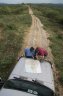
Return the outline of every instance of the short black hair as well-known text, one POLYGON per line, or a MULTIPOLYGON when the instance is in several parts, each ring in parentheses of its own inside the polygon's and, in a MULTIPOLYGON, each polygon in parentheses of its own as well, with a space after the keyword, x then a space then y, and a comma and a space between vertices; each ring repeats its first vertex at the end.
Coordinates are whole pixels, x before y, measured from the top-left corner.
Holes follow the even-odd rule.
POLYGON ((38 46, 35 50, 35 56, 38 52, 38 46))
POLYGON ((32 47, 30 47, 30 51, 34 51, 34 48, 32 47))

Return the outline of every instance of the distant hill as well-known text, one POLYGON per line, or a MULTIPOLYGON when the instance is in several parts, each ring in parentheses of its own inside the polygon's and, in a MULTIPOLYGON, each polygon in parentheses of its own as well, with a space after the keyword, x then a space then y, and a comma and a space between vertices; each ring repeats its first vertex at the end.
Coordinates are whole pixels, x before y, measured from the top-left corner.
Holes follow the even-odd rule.
MULTIPOLYGON (((62 4, 60 3, 56 4, 52 3, 41 3, 37 4, 39 3, 34 3, 33 5, 37 5, 48 6, 60 7, 63 7, 63 2, 62 4)), ((32 4, 33 3, 29 3, 31 6, 32 4)))
POLYGON ((4 3, 0 3, 0 6, 4 6, 7 5, 12 6, 19 5, 21 4, 12 4, 4 3))
MULTIPOLYGON (((60 4, 53 4, 53 3, 39 3, 39 4, 38 3, 28 3, 28 4, 33 4, 34 5, 37 4, 37 5, 46 5, 46 6, 58 6, 58 7, 63 7, 63 4, 60 3, 60 4)), ((8 3, 0 3, 0 6, 10 5, 9 6, 15 6, 15 5, 20 5, 25 3, 21 3, 21 4, 8 4, 8 3)), ((27 4, 27 3, 26 3, 27 4)))
POLYGON ((0 3, 0 5, 6 5, 6 3, 0 3))
POLYGON ((47 3, 49 4, 43 4, 45 5, 49 5, 54 6, 63 7, 63 4, 59 3, 59 4, 47 3))

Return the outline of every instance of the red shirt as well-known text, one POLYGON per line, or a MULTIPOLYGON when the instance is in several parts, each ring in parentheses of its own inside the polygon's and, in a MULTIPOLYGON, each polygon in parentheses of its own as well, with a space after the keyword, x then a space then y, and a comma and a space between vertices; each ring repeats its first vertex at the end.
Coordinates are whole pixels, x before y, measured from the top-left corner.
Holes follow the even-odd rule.
POLYGON ((42 48, 38 48, 38 55, 45 56, 43 55, 47 56, 48 54, 46 50, 42 48))

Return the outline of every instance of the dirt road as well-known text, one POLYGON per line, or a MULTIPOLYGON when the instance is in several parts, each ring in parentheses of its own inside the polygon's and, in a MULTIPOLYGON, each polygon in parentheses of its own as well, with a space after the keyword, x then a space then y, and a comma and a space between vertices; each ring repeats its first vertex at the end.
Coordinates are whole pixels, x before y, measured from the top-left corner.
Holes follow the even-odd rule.
MULTIPOLYGON (((51 61, 52 63, 53 61, 52 54, 51 53, 51 49, 49 47, 49 40, 46 38, 48 38, 48 34, 43 28, 43 24, 41 24, 41 21, 34 15, 33 14, 33 10, 32 12, 31 8, 29 8, 29 13, 31 16, 32 20, 32 24, 25 37, 23 47, 22 49, 26 48, 27 47, 31 47, 32 46, 36 48, 37 46, 45 48, 48 52, 48 56, 47 59, 51 61)), ((23 51, 23 49, 21 53, 20 52, 20 57, 21 55, 23 51)))

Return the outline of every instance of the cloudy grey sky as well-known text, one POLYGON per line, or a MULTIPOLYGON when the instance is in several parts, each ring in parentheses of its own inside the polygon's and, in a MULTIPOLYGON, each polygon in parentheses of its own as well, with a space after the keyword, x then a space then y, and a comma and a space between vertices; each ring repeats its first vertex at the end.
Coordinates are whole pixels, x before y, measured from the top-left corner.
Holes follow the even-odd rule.
POLYGON ((16 3, 14 4, 19 3, 63 3, 63 0, 0 0, 0 3, 14 3, 12 4, 16 3))

